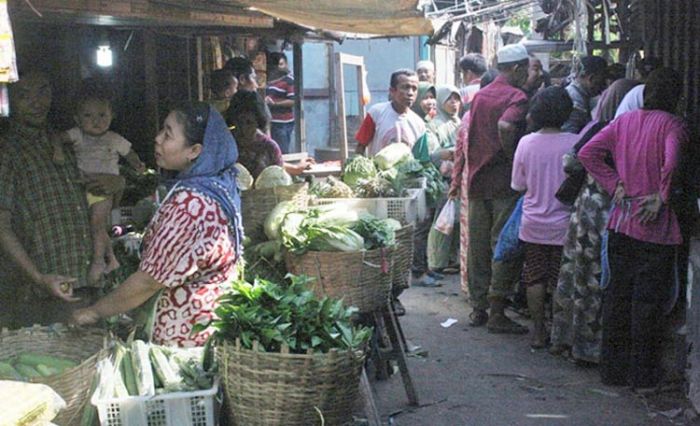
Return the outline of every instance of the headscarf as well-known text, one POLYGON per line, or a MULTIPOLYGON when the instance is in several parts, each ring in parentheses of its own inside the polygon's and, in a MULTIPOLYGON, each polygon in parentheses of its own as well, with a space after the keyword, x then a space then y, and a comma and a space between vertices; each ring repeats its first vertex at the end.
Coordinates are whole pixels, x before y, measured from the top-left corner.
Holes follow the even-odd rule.
POLYGON ((447 148, 455 146, 458 132, 461 122, 457 111, 454 115, 447 112, 444 108, 445 103, 454 93, 461 99, 459 91, 455 86, 449 85, 446 85, 437 87, 437 115, 427 124, 427 131, 434 135, 435 141, 430 141, 430 145, 431 152, 439 148, 447 148))
MULTIPOLYGON (((241 254, 243 237, 242 220, 240 214, 240 195, 236 180, 237 174, 236 162, 238 158, 238 152, 237 145, 223 118, 214 107, 209 106, 209 115, 204 133, 201 152, 191 167, 178 173, 174 177, 165 181, 166 188, 170 190, 177 185, 177 189, 191 189, 216 201, 220 206, 228 219, 235 241, 237 255, 241 254)), ((196 116, 198 121, 204 117, 196 116)))
POLYGON ((412 110, 423 119, 426 119, 426 114, 421 107, 421 103, 425 98, 429 91, 432 91, 435 96, 435 90, 434 86, 430 83, 426 82, 419 82, 418 87, 415 103, 411 107, 412 110))
POLYGON ((602 94, 596 106, 592 112, 593 121, 601 122, 605 122, 613 120, 617 109, 624 97, 633 87, 637 86, 641 82, 629 79, 618 79, 609 86, 602 94))

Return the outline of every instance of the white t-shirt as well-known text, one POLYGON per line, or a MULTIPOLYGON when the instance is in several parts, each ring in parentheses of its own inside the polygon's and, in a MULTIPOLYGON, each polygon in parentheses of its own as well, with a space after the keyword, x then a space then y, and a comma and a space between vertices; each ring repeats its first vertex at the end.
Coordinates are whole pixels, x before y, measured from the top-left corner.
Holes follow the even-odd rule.
POLYGON ((118 164, 120 156, 124 157, 131 151, 131 143, 127 140, 115 132, 109 131, 100 136, 96 137, 85 134, 80 128, 76 127, 68 131, 69 137, 73 144, 79 168, 84 172, 89 174, 100 173, 115 175, 119 175, 119 168, 118 164))
POLYGON ((627 112, 635 110, 640 109, 644 106, 644 89, 645 85, 641 84, 634 87, 625 95, 621 102, 616 111, 615 118, 627 112))
POLYGON ((412 147, 415 143, 425 132, 425 123, 423 119, 409 109, 405 113, 401 114, 397 113, 390 102, 385 102, 374 105, 370 108, 361 126, 356 135, 356 140, 362 145, 367 146, 367 155, 373 156, 386 146, 393 142, 401 140, 412 147))

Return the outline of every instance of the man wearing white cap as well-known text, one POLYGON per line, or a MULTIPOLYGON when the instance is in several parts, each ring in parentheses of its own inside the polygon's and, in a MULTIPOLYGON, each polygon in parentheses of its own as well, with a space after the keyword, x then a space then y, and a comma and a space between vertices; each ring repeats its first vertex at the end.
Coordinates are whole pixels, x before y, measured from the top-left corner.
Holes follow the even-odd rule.
MULTIPOLYGON (((469 112, 469 126, 466 130, 467 164, 462 173, 468 173, 466 181, 460 189, 468 194, 468 233, 469 237, 467 261, 469 296, 474 309, 470 317, 472 326, 482 326, 486 324, 490 333, 527 334, 527 328, 509 319, 504 312, 506 298, 510 295, 519 270, 518 263, 492 261, 492 252, 502 228, 512 212, 519 195, 510 188, 513 156, 517 142, 525 127, 528 99, 522 88, 528 78, 529 56, 523 44, 506 45, 497 52, 497 67, 500 74, 493 82, 476 93, 469 112)), ((464 182, 460 176, 453 176, 453 181, 464 182)), ((457 190, 450 191, 450 197, 457 197, 457 190)))
POLYGON ((422 60, 416 63, 416 73, 418 76, 419 82, 427 82, 434 85, 435 71, 435 67, 434 63, 428 60, 422 60))

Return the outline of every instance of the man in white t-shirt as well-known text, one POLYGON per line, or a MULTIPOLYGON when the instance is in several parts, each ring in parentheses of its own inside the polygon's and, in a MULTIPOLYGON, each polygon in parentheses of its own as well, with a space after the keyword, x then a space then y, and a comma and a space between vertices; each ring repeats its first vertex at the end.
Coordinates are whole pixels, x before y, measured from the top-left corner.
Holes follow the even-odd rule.
POLYGON ((398 142, 406 143, 410 148, 425 132, 425 121, 410 109, 416 99, 418 86, 418 77, 414 71, 406 69, 401 69, 392 73, 390 83, 390 101, 373 105, 368 111, 355 137, 358 143, 356 153, 372 156, 391 143, 398 142))

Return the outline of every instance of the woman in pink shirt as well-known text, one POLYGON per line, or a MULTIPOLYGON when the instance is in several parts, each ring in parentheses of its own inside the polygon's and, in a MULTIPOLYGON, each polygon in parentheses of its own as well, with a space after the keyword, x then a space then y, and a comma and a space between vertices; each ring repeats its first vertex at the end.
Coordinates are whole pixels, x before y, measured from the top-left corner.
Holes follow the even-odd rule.
POLYGON ((682 91, 683 77, 671 69, 659 69, 650 75, 644 90, 644 108, 622 115, 599 133, 579 152, 579 160, 589 172, 613 198, 614 205, 608 224, 608 253, 610 268, 610 282, 605 292, 602 316, 603 330, 601 353, 601 377, 604 385, 631 385, 636 388, 654 387, 660 379, 660 359, 664 312, 674 285, 673 271, 676 249, 682 242, 679 222, 669 203, 672 191, 672 181, 678 165, 682 145, 687 142, 687 134, 682 120, 673 114, 682 91), (606 154, 612 156, 614 167, 605 163, 606 154))
POLYGON ((534 329, 531 340, 531 347, 535 349, 544 348, 547 342, 544 302, 548 287, 553 289, 556 284, 560 265, 562 249, 571 212, 571 208, 558 201, 555 196, 557 190, 566 177, 561 165, 563 156, 573 148, 579 135, 561 132, 560 128, 567 119, 573 108, 572 100, 564 89, 559 87, 549 87, 537 93, 533 99, 528 115, 528 119, 533 127, 538 130, 521 138, 514 156, 511 185, 512 189, 525 193, 519 238, 525 242, 525 259, 523 271, 523 281, 527 290, 528 308, 532 317, 534 329))

